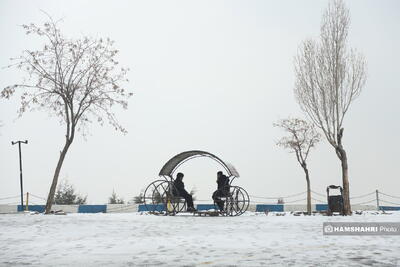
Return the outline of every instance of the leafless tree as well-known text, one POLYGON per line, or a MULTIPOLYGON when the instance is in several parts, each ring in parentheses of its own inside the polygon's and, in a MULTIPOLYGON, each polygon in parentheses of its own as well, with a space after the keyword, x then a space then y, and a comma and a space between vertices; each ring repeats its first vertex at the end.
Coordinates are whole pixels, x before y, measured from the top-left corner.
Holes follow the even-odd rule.
POLYGON ((12 59, 13 64, 8 67, 16 67, 23 70, 28 74, 22 83, 9 86, 1 90, 1 97, 9 99, 17 90, 21 92, 21 106, 19 110, 19 115, 33 109, 42 109, 59 118, 60 122, 66 127, 65 142, 64 146, 60 153, 47 200, 45 213, 50 213, 52 205, 60 171, 68 150, 73 142, 77 131, 84 131, 92 121, 97 121, 102 125, 104 121, 108 121, 116 130, 125 133, 126 131, 118 122, 112 109, 115 105, 127 109, 127 100, 132 94, 121 87, 122 82, 127 82, 126 75, 128 69, 120 68, 115 58, 118 52, 113 46, 113 41, 109 39, 96 39, 88 37, 77 39, 69 39, 62 34, 58 25, 60 21, 54 21, 49 17, 50 21, 41 26, 33 24, 22 26, 28 34, 33 34, 45 39, 45 44, 41 50, 25 50, 20 57, 12 59))
POLYGON ((295 58, 295 70, 296 78, 294 91, 298 102, 303 110, 309 117, 323 132, 326 138, 335 150, 336 154, 341 162, 344 197, 344 214, 351 215, 351 209, 349 195, 348 161, 346 152, 343 146, 343 121, 351 103, 359 96, 366 79, 366 62, 363 56, 354 49, 348 50, 347 45, 347 39, 350 20, 349 11, 345 6, 342 0, 333 0, 329 5, 323 16, 319 41, 307 40, 300 47, 298 54, 295 58))
POLYGON ((287 119, 281 120, 273 125, 282 129, 289 134, 281 138, 277 143, 277 145, 286 149, 289 149, 290 152, 295 153, 297 160, 304 171, 306 176, 307 188, 307 213, 311 215, 311 190, 309 172, 306 162, 310 152, 311 148, 315 147, 320 140, 321 136, 316 130, 313 124, 311 124, 301 119, 296 118, 292 119, 287 119))

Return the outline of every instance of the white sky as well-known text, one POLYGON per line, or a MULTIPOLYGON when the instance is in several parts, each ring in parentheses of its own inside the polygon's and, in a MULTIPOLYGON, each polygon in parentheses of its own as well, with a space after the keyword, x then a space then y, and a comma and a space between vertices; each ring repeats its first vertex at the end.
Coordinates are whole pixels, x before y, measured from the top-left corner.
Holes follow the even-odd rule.
MULTIPOLYGON (((66 178, 83 194, 87 194, 89 203, 105 203, 113 189, 127 201, 141 192, 157 175, 164 163, 177 153, 193 149, 206 150, 233 164, 242 176, 235 182, 246 189, 250 195, 267 196, 285 195, 305 191, 306 185, 303 172, 293 155, 275 146, 275 142, 283 133, 272 127, 272 123, 288 116, 303 116, 293 96, 294 77, 293 60, 300 42, 306 38, 318 36, 322 13, 328 1, 14 1, 0 1, 0 67, 8 65, 10 57, 18 56, 23 49, 40 47, 41 40, 26 34, 17 26, 26 23, 43 23, 47 17, 39 10, 44 10, 56 18, 65 18, 61 29, 70 37, 89 35, 96 37, 109 37, 116 41, 121 65, 131 68, 129 88, 134 92, 127 111, 117 111, 120 121, 130 132, 126 135, 118 134, 111 127, 92 125, 86 141, 80 135, 71 146, 59 178, 66 178)), ((353 196, 379 189, 387 193, 399 195, 400 181, 399 177, 400 123, 399 87, 400 37, 400 1, 346 1, 351 13, 349 45, 361 51, 368 61, 368 80, 360 97, 352 106, 345 120, 344 145, 349 157, 350 191, 353 196)), ((0 100, 0 120, 4 124, 0 129, 0 198, 19 194, 18 149, 10 144, 13 139, 29 140, 29 145, 23 145, 24 190, 40 196, 47 195, 64 138, 64 128, 53 118, 42 112, 30 113, 17 120, 18 101, 15 97, 10 101, 0 100)), ((309 158, 312 188, 322 194, 328 184, 341 184, 340 162, 327 142, 322 142, 309 158)), ((218 166, 210 159, 196 159, 181 168, 185 175, 184 181, 188 190, 196 186, 198 199, 210 199, 215 183, 218 166)), ((0 68, 0 88, 20 81, 21 74, 13 70, 0 68)))

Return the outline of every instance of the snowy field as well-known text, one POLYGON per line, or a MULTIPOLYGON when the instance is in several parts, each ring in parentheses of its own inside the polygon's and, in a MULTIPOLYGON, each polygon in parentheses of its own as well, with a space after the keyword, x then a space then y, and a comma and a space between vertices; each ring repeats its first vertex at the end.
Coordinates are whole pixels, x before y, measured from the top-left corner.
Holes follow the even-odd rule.
POLYGON ((326 221, 377 222, 400 222, 400 212, 391 212, 391 215, 375 215, 371 213, 349 217, 301 216, 286 215, 282 216, 248 213, 239 217, 205 217, 179 216, 171 217, 148 215, 138 213, 106 214, 31 215, 27 214, 0 215, 0 266, 7 266, 150 266, 400 266, 400 236, 322 236, 322 223, 326 221))

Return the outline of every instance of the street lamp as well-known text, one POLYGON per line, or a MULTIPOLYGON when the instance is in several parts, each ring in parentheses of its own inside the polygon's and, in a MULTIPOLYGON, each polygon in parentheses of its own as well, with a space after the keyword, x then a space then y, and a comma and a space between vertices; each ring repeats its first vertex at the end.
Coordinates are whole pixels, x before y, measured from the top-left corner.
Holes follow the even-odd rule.
POLYGON ((12 145, 14 145, 18 143, 19 147, 19 156, 20 174, 20 179, 21 197, 21 209, 24 210, 23 201, 23 185, 22 166, 21 149, 21 143, 26 144, 28 144, 28 141, 26 140, 24 141, 11 141, 12 145))

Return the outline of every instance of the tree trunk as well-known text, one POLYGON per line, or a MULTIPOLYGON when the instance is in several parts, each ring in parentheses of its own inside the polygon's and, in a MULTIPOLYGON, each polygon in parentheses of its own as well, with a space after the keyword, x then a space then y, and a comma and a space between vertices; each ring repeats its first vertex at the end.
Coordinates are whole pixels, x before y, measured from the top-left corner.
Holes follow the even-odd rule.
POLYGON ((337 148, 337 149, 340 155, 339 160, 340 158, 342 170, 342 176, 343 194, 344 214, 345 215, 351 215, 351 209, 349 193, 349 186, 348 167, 347 156, 346 152, 343 148, 342 146, 341 146, 337 148))
POLYGON ((309 175, 308 169, 305 167, 303 167, 304 171, 306 175, 307 189, 307 211, 308 215, 311 215, 312 210, 311 209, 311 191, 309 175))
POLYGON ((335 146, 336 153, 341 162, 342 171, 342 175, 343 197, 343 206, 344 204, 343 211, 344 215, 351 215, 351 210, 349 188, 348 168, 347 155, 342 145, 342 140, 343 136, 344 128, 340 128, 342 129, 338 130, 337 137, 338 143, 336 147, 335 146))
POLYGON ((346 152, 340 144, 337 148, 336 146, 336 152, 341 162, 342 172, 342 176, 343 196, 343 206, 344 204, 343 211, 344 215, 351 215, 351 210, 349 192, 349 188, 348 167, 347 156, 346 152))
POLYGON ((45 214, 49 214, 51 212, 51 208, 54 201, 54 197, 58 181, 60 171, 67 152, 72 142, 72 140, 67 140, 62 151, 60 152, 60 156, 58 162, 53 178, 46 204, 45 210, 45 214))

